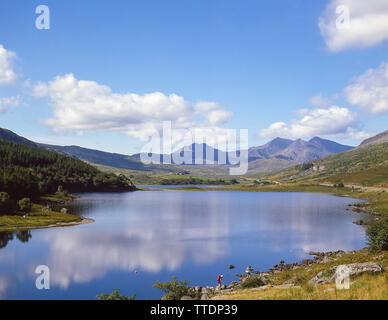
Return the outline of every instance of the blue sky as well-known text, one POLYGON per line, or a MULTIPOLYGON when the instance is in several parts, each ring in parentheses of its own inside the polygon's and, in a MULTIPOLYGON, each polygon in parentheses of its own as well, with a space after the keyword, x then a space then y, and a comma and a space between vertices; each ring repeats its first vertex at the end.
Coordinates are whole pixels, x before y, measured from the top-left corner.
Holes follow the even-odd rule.
MULTIPOLYGON (((351 17, 355 22, 345 36, 339 30, 323 36, 323 28, 330 28, 336 13, 327 11, 338 1, 315 0, 233 1, 198 0, 94 1, 51 1, 3 0, 0 5, 0 46, 15 55, 7 60, 17 79, 0 82, 0 97, 3 101, 3 112, 0 105, 0 126, 37 141, 65 145, 74 144, 113 152, 136 153, 145 142, 138 139, 147 135, 146 127, 158 127, 157 121, 172 119, 180 129, 191 126, 224 128, 249 129, 250 146, 263 144, 277 135, 294 138, 310 138, 316 135, 355 145, 369 135, 386 130, 388 107, 383 103, 388 96, 388 76, 384 72, 387 59, 387 35, 378 30, 369 30, 361 0, 343 0, 350 8, 351 17), (35 8, 42 3, 50 8, 50 30, 38 30, 35 26, 35 8), (92 103, 81 105, 83 101, 95 101, 96 97, 100 98, 94 107, 101 113, 94 118, 86 108, 94 108, 92 103), (74 98, 67 85, 58 89, 60 80, 67 81, 78 88, 74 98), (367 34, 364 39, 357 35, 359 24, 367 34), (373 85, 378 87, 379 99, 371 95, 373 85), (142 97, 159 91, 163 96, 142 97), (177 101, 172 94, 182 98, 185 102, 177 101), (39 84, 44 88, 37 93, 36 88, 39 84), (10 97, 17 99, 15 103, 9 102, 10 97), (317 24, 323 18, 323 27, 317 24), (366 76, 367 69, 373 70, 366 76), (198 102, 205 102, 199 108, 198 102), (89 81, 83 86, 82 80, 89 81)), ((370 14, 387 14, 388 10, 380 0, 372 0, 368 8, 370 14)))

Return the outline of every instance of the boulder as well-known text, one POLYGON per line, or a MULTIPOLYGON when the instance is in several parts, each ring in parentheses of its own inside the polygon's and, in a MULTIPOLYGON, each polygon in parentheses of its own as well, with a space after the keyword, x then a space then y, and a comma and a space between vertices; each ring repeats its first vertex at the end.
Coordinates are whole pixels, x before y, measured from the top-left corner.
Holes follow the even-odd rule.
POLYGON ((323 259, 318 262, 321 263, 326 263, 332 261, 336 260, 335 259, 329 256, 325 256, 322 258, 323 259))
POLYGON ((232 281, 229 285, 228 287, 227 285, 227 289, 232 289, 236 287, 237 285, 238 287, 238 282, 236 281, 232 281))
POLYGON ((315 262, 311 259, 306 259, 302 261, 302 264, 305 265, 309 265, 314 263, 315 262))
POLYGON ((68 214, 68 209, 67 208, 63 208, 59 211, 63 214, 68 214))
POLYGON ((340 265, 318 273, 318 274, 308 282, 313 285, 322 284, 326 284, 334 282, 336 278, 336 271, 346 268, 349 270, 349 276, 356 276, 360 275, 364 273, 379 273, 383 271, 383 269, 381 265, 377 263, 373 262, 367 262, 363 263, 356 263, 344 265, 340 265))

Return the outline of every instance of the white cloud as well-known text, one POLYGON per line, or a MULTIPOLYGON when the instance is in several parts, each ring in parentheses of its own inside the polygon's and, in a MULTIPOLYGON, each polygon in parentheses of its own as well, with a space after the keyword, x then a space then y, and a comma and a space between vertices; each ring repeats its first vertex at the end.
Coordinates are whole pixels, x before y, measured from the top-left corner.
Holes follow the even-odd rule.
POLYGON ((293 120, 291 124, 287 124, 284 122, 277 122, 264 129, 259 133, 259 137, 271 138, 275 137, 298 138, 310 138, 316 136, 334 137, 338 138, 363 139, 370 136, 370 134, 359 129, 358 126, 357 114, 346 108, 336 106, 332 106, 328 108, 322 108, 304 109, 300 110, 301 119, 293 120))
POLYGON ((352 104, 369 111, 374 114, 382 114, 388 112, 388 63, 383 62, 380 66, 375 69, 369 69, 362 75, 354 79, 352 84, 346 88, 344 90, 347 101, 352 104))
POLYGON ((331 106, 332 104, 331 99, 324 97, 321 93, 311 97, 309 101, 311 105, 317 108, 327 108, 331 106))
POLYGON ((190 103, 182 97, 175 94, 167 95, 157 92, 141 95, 134 93, 126 93, 122 94, 114 93, 109 87, 93 81, 77 80, 72 73, 64 76, 58 76, 52 81, 35 85, 33 89, 33 95, 37 97, 48 97, 49 102, 53 109, 53 117, 44 122, 50 126, 56 131, 62 131, 67 130, 81 132, 91 130, 98 131, 118 131, 139 139, 145 140, 156 131, 160 132, 164 121, 172 121, 175 129, 191 129, 196 128, 209 130, 214 128, 214 133, 227 130, 217 126, 225 123, 233 114, 214 102, 206 102, 190 103))
POLYGON ((21 105, 20 98, 18 97, 13 96, 11 97, 6 97, 0 98, 0 114, 3 114, 8 112, 11 107, 16 107, 21 105))
POLYGON ((7 85, 14 84, 17 78, 17 74, 14 70, 14 59, 16 58, 16 54, 14 52, 6 50, 0 43, 0 85, 7 85))
POLYGON ((195 109, 198 114, 201 114, 206 115, 207 119, 211 125, 216 125, 221 123, 225 123, 227 121, 233 116, 233 112, 223 109, 219 104, 212 102, 206 102, 202 101, 195 104, 195 109))
POLYGON ((319 19, 319 28, 329 50, 334 51, 339 51, 354 48, 365 48, 381 44, 388 39, 388 1, 384 0, 370 0, 366 1, 358 0, 331 0, 328 4, 325 11, 319 19), (337 27, 337 19, 341 19, 342 12, 337 13, 336 10, 339 6, 346 6, 349 10, 349 27, 337 27))

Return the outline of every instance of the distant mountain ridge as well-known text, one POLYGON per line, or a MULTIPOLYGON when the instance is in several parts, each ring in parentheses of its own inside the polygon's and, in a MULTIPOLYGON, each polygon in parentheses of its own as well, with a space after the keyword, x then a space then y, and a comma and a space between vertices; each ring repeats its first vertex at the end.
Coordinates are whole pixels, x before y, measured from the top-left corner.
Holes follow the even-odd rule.
POLYGON ((387 139, 388 135, 388 130, 382 133, 368 139, 361 143, 360 146, 349 151, 330 155, 304 164, 299 164, 274 173, 269 173, 265 178, 271 180, 300 182, 313 181, 316 183, 329 183, 338 184, 340 183, 354 185, 388 187, 388 143, 387 139))
POLYGON ((84 148, 77 146, 62 146, 43 144, 39 144, 39 147, 49 150, 53 150, 86 161, 93 163, 107 166, 111 166, 116 168, 125 169, 130 168, 136 170, 145 170, 149 169, 142 162, 135 158, 130 156, 121 154, 104 152, 102 151, 84 148))
POLYGON ((262 158, 266 159, 273 158, 296 161, 297 162, 307 162, 327 156, 332 154, 344 152, 353 149, 353 147, 344 145, 317 137, 315 137, 307 141, 300 139, 294 141, 287 139, 277 138, 262 146, 250 148, 248 153, 250 161, 262 158))
MULTIPOLYGON (((260 172, 282 169, 300 163, 312 161, 329 155, 344 152, 353 149, 353 147, 344 145, 317 137, 315 137, 307 141, 301 139, 295 140, 276 138, 262 146, 252 147, 248 149, 248 158, 250 169, 260 172)), ((168 166, 161 164, 144 164, 141 160, 141 154, 127 155, 107 152, 79 147, 80 146, 62 146, 36 143, 20 136, 7 129, 0 129, 0 138, 10 141, 22 143, 26 145, 58 152, 92 163, 105 166, 123 169, 146 171, 159 170, 173 172, 184 169, 182 167, 175 164, 168 166)), ((210 146, 206 144, 193 144, 185 148, 182 148, 170 155, 165 155, 174 159, 183 159, 183 153, 184 149, 192 151, 190 164, 196 163, 198 164, 196 151, 200 150, 205 158, 209 154, 214 154, 214 160, 203 164, 219 164, 225 166, 225 158, 226 160, 226 165, 231 165, 230 159, 236 155, 236 152, 226 152, 210 146)), ((155 157, 162 162, 164 155, 155 155, 155 157)), ((191 166, 191 171, 195 167, 199 165, 191 166)), ((237 151, 237 156, 239 156, 239 151, 237 151)))

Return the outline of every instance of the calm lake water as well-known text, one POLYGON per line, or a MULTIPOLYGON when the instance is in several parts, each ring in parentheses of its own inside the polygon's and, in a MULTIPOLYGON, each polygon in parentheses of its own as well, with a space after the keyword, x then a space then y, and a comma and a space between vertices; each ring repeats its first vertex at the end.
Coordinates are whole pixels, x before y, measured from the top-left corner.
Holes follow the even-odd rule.
POLYGON ((308 251, 347 250, 359 249, 365 246, 364 228, 356 225, 352 221, 363 218, 363 214, 346 211, 348 205, 356 200, 321 194, 295 193, 269 193, 226 191, 210 191, 204 192, 167 190, 163 191, 142 191, 131 193, 85 194, 68 206, 70 211, 96 220, 91 224, 72 227, 37 230, 16 234, 0 234, 0 299, 95 299, 97 294, 111 292, 116 288, 129 295, 135 293, 138 299, 159 299, 162 292, 151 287, 157 280, 168 281, 174 274, 181 280, 188 280, 193 285, 216 285, 217 274, 223 273, 225 284, 237 279, 234 274, 243 272, 248 264, 263 272, 281 260, 291 263, 308 257, 308 251), (50 268, 51 290, 37 290, 35 286, 35 268, 39 265, 46 265, 50 268), (236 269, 228 270, 229 263, 235 265, 236 269))

